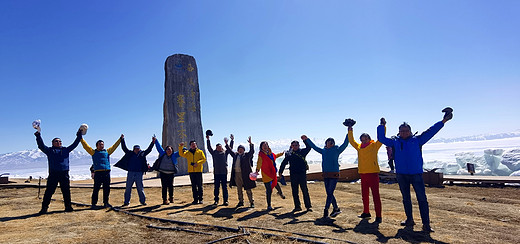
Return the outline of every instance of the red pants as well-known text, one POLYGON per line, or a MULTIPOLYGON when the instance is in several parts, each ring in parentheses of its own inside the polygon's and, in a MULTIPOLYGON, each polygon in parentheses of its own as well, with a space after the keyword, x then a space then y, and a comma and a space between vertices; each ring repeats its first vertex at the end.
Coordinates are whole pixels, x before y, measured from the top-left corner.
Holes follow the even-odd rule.
POLYGON ((376 217, 382 217, 382 210, 381 201, 379 193, 379 178, 378 173, 366 173, 364 174, 360 174, 361 180, 362 199, 363 203, 363 213, 370 213, 369 206, 369 189, 371 189, 374 203, 375 207, 376 217))

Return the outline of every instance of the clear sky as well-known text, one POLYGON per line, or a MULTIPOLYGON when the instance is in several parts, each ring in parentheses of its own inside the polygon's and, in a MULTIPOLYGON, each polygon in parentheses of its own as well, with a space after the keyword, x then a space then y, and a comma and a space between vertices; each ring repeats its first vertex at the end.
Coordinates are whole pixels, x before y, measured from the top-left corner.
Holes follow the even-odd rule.
POLYGON ((442 118, 441 110, 446 106, 453 106, 455 116, 437 136, 447 138, 488 133, 510 132, 520 129, 520 1, 477 1, 282 1, 278 0, 250 1, 36 1, 0 0, 0 105, 0 153, 36 148, 31 121, 42 119, 42 135, 48 145, 53 137, 62 137, 65 146, 71 143, 80 124, 86 123, 90 126, 86 139, 92 144, 103 138, 108 146, 124 132, 129 145, 137 144, 146 145, 153 134, 161 135, 163 118, 164 82, 164 62, 168 56, 179 53, 194 56, 198 64, 203 129, 212 129, 217 140, 233 132, 239 142, 244 142, 250 134, 258 146, 260 140, 296 139, 305 134, 312 138, 333 137, 341 141, 347 131, 341 122, 350 116, 359 122, 354 128, 355 136, 367 131, 375 139, 379 117, 387 117, 389 134, 395 134, 399 124, 407 120, 412 126, 412 130, 423 131, 442 118))

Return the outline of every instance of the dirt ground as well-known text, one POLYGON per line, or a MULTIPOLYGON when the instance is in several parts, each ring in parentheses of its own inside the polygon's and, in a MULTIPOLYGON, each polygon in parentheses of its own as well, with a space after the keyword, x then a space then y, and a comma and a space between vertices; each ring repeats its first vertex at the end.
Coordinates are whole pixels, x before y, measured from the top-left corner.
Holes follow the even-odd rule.
MULTIPOLYGON (((286 199, 273 194, 273 211, 266 211, 265 194, 264 186, 260 184, 253 190, 256 208, 235 208, 237 201, 236 188, 229 189, 230 206, 213 206, 213 185, 205 185, 204 190, 205 203, 201 205, 192 205, 191 187, 175 187, 175 203, 168 205, 162 205, 161 188, 145 188, 148 206, 139 206, 137 192, 133 189, 131 206, 122 209, 132 213, 160 218, 237 228, 241 226, 263 227, 326 237, 330 239, 323 239, 279 232, 247 228, 252 234, 231 239, 219 243, 291 243, 295 241, 285 238, 254 234, 253 231, 303 238, 316 241, 333 243, 520 243, 520 187, 501 187, 449 186, 442 188, 427 188, 427 194, 430 206, 430 217, 435 233, 427 234, 421 232, 420 218, 417 204, 414 197, 414 216, 417 224, 412 230, 398 225, 405 217, 397 184, 380 184, 383 209, 383 223, 373 224, 374 218, 368 221, 357 218, 362 211, 362 206, 359 183, 338 183, 335 194, 342 212, 338 217, 328 220, 321 219, 326 196, 322 181, 309 184, 310 193, 314 211, 291 212, 294 207, 289 184, 283 187, 286 199)), ((14 188, 2 186, 0 190, 0 242, 5 243, 149 243, 153 242, 194 243, 203 243, 242 233, 225 232, 201 226, 178 225, 144 219, 108 209, 92 210, 88 207, 74 206, 74 212, 65 213, 60 190, 55 193, 48 214, 40 216, 36 214, 41 208, 41 200, 37 198, 38 188, 14 188), (196 233, 148 228, 147 225, 184 228, 204 232, 196 233)), ((72 188, 72 202, 90 204, 91 188, 72 188)), ((112 189, 110 201, 113 206, 120 206, 123 202, 123 189, 112 189)), ((371 201, 371 213, 374 214, 371 201)))

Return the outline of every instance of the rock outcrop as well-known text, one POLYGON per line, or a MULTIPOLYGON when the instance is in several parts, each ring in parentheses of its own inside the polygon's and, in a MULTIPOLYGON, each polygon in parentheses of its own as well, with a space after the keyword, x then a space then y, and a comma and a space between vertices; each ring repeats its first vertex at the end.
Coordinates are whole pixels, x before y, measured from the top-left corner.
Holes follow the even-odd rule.
MULTIPOLYGON (((165 64, 165 85, 164 116, 162 139, 163 148, 170 144, 177 152, 179 143, 184 142, 189 149, 189 142, 193 140, 197 142, 198 147, 206 153, 201 120, 200 97, 197 66, 195 60, 192 56, 180 54, 175 54, 167 58, 165 64)), ((179 174, 187 174, 187 161, 183 158, 178 158, 179 174)), ((206 161, 204 165, 204 172, 208 172, 208 165, 206 161)))

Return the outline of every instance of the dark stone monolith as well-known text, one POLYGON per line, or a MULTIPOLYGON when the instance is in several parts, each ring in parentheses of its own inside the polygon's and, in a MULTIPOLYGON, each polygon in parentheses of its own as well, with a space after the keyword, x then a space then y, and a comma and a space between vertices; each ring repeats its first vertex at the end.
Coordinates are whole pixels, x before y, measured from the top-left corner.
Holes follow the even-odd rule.
MULTIPOLYGON (((170 145, 174 148, 174 152, 178 150, 178 146, 181 142, 185 143, 185 147, 189 148, 189 142, 193 140, 197 142, 198 147, 206 153, 201 120, 200 97, 197 66, 194 57, 188 55, 178 54, 167 57, 165 64, 165 87, 164 116, 162 142, 163 147, 170 145)), ((187 174, 187 160, 182 158, 178 158, 179 174, 187 174)), ((208 165, 206 161, 203 167, 204 172, 208 172, 208 165)))

